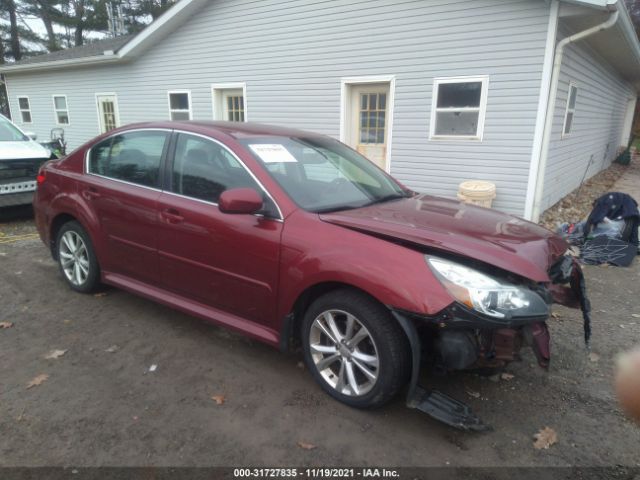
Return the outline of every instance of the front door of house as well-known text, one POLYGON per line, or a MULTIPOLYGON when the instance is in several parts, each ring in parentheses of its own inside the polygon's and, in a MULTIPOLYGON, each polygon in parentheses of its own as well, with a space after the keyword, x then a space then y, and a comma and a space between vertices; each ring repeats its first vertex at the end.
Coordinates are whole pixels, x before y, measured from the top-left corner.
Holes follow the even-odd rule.
POLYGON ((388 170, 387 158, 389 107, 389 84, 365 84, 351 86, 350 99, 350 127, 349 144, 353 148, 383 169, 388 170))
POLYGON ((101 94, 96 96, 99 120, 100 124, 100 132, 105 133, 120 126, 119 115, 117 101, 117 96, 113 94, 101 94))

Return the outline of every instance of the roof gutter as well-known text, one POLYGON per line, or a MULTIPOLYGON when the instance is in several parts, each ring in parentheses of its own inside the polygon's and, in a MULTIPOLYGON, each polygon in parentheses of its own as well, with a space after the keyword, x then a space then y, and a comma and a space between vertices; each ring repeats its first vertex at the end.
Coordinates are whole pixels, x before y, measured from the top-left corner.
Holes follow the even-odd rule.
POLYGON ((51 62, 38 62, 16 65, 15 66, 8 64, 0 66, 0 73, 6 74, 10 74, 13 72, 26 72, 42 70, 58 69, 67 67, 80 66, 89 66, 99 64, 112 63, 120 61, 121 57, 117 54, 113 53, 109 54, 91 56, 71 59, 50 61, 51 62))
POLYGON ((606 21, 565 38, 558 42, 555 49, 554 62, 550 83, 549 98, 546 112, 541 149, 535 184, 535 191, 530 219, 536 223, 540 218, 545 175, 549 154, 549 150, 551 139, 559 80, 565 47, 570 44, 575 43, 597 33, 608 29, 614 26, 618 21, 620 14, 619 8, 623 8, 618 1, 616 4, 611 6, 614 10, 606 21))

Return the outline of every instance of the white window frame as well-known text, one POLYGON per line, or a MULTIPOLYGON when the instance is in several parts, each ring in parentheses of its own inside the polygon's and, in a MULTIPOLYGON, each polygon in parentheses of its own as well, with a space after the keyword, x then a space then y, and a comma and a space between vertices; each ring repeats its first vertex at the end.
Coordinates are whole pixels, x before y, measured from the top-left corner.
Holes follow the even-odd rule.
POLYGON ((59 126, 71 126, 70 114, 70 110, 67 95, 61 94, 53 94, 52 97, 55 124, 59 126), (56 107, 55 98, 63 97, 65 100, 66 109, 59 109, 56 107), (66 112, 68 123, 59 123, 58 112, 66 112))
POLYGON ((561 137, 566 138, 570 136, 574 128, 575 122, 575 112, 577 104, 577 97, 579 89, 578 85, 575 82, 571 81, 569 85, 566 102, 564 118, 562 126, 562 133, 561 137), (570 103, 571 93, 573 89, 575 89, 576 95, 576 100, 573 108, 570 108, 570 103), (570 112, 572 115, 572 119, 570 131, 566 133, 567 119, 570 112))
POLYGON ((248 113, 247 90, 246 82, 236 82, 234 83, 219 83, 211 84, 212 104, 212 119, 220 121, 226 121, 225 114, 225 106, 223 103, 223 98, 225 90, 242 90, 244 109, 244 122, 248 122, 248 113))
POLYGON ((173 120, 172 117, 172 113, 177 112, 188 112, 189 116, 188 121, 193 119, 192 109, 192 105, 191 90, 170 90, 167 92, 167 96, 169 115, 169 120, 173 120), (188 110, 176 109, 171 109, 171 103, 170 99, 172 94, 187 94, 188 98, 188 110))
POLYGON ((22 124, 32 124, 33 122, 33 115, 30 103, 30 100, 28 96, 24 95, 17 97, 18 103, 18 109, 20 113, 20 120, 22 124), (20 104, 20 99, 26 99, 28 104, 28 108, 27 109, 23 109, 20 104), (32 120, 28 122, 24 120, 24 116, 22 115, 26 112, 28 112, 31 119, 32 120))
POLYGON ((433 79, 433 89, 429 136, 429 140, 479 141, 483 140, 488 95, 489 79, 489 75, 482 75, 480 76, 437 77, 433 79), (480 103, 478 107, 457 108, 437 108, 439 90, 439 86, 443 84, 464 83, 475 83, 478 82, 482 84, 481 91, 480 103), (446 111, 465 112, 478 112, 478 123, 476 135, 436 135, 436 121, 438 112, 448 112, 446 111))

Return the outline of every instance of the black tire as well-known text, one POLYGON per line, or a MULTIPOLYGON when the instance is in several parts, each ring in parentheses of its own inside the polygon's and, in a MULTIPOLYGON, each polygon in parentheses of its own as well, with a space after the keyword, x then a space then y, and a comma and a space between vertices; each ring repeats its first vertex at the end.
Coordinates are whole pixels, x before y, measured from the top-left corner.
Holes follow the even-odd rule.
MULTIPOLYGON (((306 311, 301 331, 305 362, 315 379, 328 394, 347 405, 358 408, 375 408, 383 405, 393 398, 406 383, 409 377, 411 365, 410 347, 407 339, 401 327, 385 307, 367 295, 358 291, 349 289, 343 289, 330 292, 316 299, 306 311), (343 359, 348 357, 342 357, 333 363, 330 371, 326 367, 323 372, 333 378, 327 380, 317 367, 312 354, 312 328, 316 337, 321 330, 313 326, 320 315, 327 311, 342 312, 352 315, 368 331, 369 337, 364 340, 378 357, 378 367, 371 370, 377 372, 377 378, 368 392, 354 396, 352 387, 345 387, 352 392, 347 394, 337 390, 339 373, 335 371, 342 369, 343 359), (328 383, 336 378, 336 385, 328 383)), ((330 349, 332 343, 325 334, 325 338, 330 349)), ((360 368, 359 375, 367 381, 360 368)), ((316 358, 322 358, 319 353, 315 352, 316 358)), ((347 363, 356 361, 349 357, 347 363)), ((335 319, 340 321, 338 313, 335 319)), ((352 371, 359 371, 354 366, 352 371)), ((357 348, 368 348, 366 345, 357 348)), ((327 357, 332 356, 327 352, 327 357)), ((344 321, 346 326, 346 315, 344 321)))
POLYGON ((82 293, 91 293, 97 290, 100 285, 100 269, 90 236, 82 226, 76 221, 69 221, 62 226, 57 233, 55 245, 56 251, 56 256, 61 274, 71 288, 76 291, 82 293), (68 276, 63 265, 63 258, 61 254, 61 244, 63 241, 63 236, 69 232, 73 232, 82 239, 87 253, 86 258, 88 262, 88 273, 82 282, 73 283, 68 276))

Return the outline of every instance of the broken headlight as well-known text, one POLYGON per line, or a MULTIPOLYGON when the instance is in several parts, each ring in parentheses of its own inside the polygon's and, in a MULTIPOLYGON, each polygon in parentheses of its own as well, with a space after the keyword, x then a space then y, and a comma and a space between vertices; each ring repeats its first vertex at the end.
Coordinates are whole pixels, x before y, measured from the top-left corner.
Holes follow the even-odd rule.
POLYGON ((548 315, 548 306, 540 296, 530 289, 505 282, 496 278, 454 262, 436 257, 426 256, 427 263, 438 279, 447 290, 457 301, 478 312, 491 317, 502 319, 510 319, 516 317, 539 317, 548 315))

